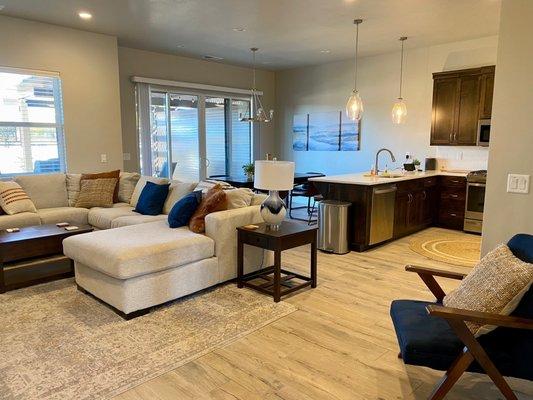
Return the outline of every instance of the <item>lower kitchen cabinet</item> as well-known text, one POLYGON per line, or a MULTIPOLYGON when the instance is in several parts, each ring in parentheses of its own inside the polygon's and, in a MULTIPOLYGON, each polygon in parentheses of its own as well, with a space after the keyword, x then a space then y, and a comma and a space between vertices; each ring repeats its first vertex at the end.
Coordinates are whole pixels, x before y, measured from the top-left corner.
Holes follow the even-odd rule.
POLYGON ((438 218, 437 225, 444 228, 462 230, 464 225, 464 221, 466 200, 466 179, 462 177, 454 177, 442 176, 440 184, 440 195, 438 209, 438 218))

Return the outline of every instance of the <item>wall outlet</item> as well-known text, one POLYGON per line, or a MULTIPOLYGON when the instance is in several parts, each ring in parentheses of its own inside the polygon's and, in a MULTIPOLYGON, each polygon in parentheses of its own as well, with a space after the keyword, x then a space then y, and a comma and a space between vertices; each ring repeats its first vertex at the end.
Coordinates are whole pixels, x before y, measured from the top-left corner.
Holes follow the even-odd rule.
POLYGON ((131 160, 131 154, 129 153, 123 153, 123 159, 124 161, 128 161, 131 160))
POLYGON ((508 174, 507 187, 507 192, 510 193, 529 194, 530 175, 508 174))
POLYGON ((107 163, 107 154, 101 154, 100 157, 101 163, 107 163))

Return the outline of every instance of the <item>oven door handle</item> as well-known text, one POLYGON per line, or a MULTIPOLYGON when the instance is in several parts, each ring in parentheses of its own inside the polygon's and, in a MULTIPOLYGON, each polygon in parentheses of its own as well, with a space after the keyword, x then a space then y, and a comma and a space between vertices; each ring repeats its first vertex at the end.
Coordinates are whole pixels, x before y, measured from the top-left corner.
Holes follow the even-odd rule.
POLYGON ((468 186, 480 187, 484 187, 487 185, 483 183, 467 183, 468 186))

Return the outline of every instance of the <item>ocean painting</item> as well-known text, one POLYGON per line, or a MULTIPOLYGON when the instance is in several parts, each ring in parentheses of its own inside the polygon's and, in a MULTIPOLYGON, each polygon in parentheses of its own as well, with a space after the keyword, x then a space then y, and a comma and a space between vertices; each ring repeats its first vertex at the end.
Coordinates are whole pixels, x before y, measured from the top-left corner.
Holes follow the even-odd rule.
POLYGON ((353 121, 349 119, 345 116, 341 116, 341 142, 340 151, 356 151, 360 150, 360 133, 361 121, 353 121))
POLYGON ((302 114, 300 115, 294 115, 293 120, 293 150, 298 151, 308 151, 308 114, 302 114))
POLYGON ((340 147, 340 117, 341 113, 337 111, 332 112, 309 114, 309 140, 308 149, 311 151, 339 151, 340 147))
POLYGON ((349 119, 344 115, 342 111, 335 111, 331 112, 294 115, 293 120, 293 151, 356 151, 360 150, 360 137, 361 121, 356 122, 349 119))

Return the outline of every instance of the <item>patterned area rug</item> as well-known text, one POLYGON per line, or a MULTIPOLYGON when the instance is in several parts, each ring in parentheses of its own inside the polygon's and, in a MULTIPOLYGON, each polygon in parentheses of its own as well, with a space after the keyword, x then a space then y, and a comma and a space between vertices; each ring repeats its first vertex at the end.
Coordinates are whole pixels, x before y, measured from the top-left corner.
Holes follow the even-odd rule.
POLYGON ((233 283, 216 288, 157 309, 147 315, 128 321, 123 320, 110 309, 93 298, 78 292, 72 279, 68 279, 0 295, 0 399, 108 399, 124 391, 171 370, 218 347, 225 345, 296 310, 294 306, 287 303, 274 303, 271 298, 246 289, 237 289, 233 283))
POLYGON ((410 242, 410 249, 431 259, 457 265, 471 267, 475 266, 480 261, 481 243, 481 236, 470 235, 472 236, 465 239, 464 236, 457 237, 457 236, 442 237, 438 239, 429 240, 427 239, 415 239, 410 242))

